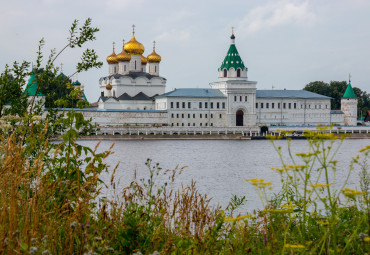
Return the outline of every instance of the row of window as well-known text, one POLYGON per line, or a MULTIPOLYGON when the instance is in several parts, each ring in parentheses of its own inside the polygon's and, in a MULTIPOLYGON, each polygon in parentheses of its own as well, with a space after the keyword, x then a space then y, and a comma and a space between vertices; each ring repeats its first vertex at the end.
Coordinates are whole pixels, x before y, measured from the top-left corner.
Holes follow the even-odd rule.
MULTIPOLYGON (((199 102, 198 105, 199 109, 202 109, 204 106, 204 109, 208 109, 208 107, 211 109, 220 109, 221 106, 223 110, 224 109, 226 108, 226 103, 224 102, 220 103, 220 102, 215 103, 213 102, 199 102)), ((179 109, 181 105, 183 107, 180 108, 185 109, 187 105, 187 108, 190 109, 192 108, 192 102, 180 102, 176 102, 176 108, 179 109)), ((172 107, 170 108, 174 108, 175 104, 175 102, 171 102, 170 106, 172 107)))
MULTIPOLYGON (((282 103, 283 110, 284 109, 292 109, 293 106, 293 109, 297 109, 297 103, 282 103)), ((260 108, 265 108, 264 107, 268 108, 270 107, 270 103, 256 103, 256 109, 257 107, 258 109, 260 104, 260 108)), ((306 108, 307 108, 311 109, 311 105, 305 105, 301 104, 301 109, 306 108)), ((313 109, 322 109, 321 105, 313 105, 316 107, 312 108, 313 109)), ((281 107, 281 103, 277 103, 277 109, 280 109, 281 107)), ((275 103, 271 103, 271 108, 274 109, 275 107, 275 103)), ((328 105, 325 105, 325 109, 328 109, 328 105)))
MULTIPOLYGON (((243 96, 239 96, 239 102, 243 102, 243 96)), ((238 100, 238 96, 234 96, 234 101, 237 102, 238 100)), ((247 102, 247 96, 244 96, 244 102, 247 102)))
MULTIPOLYGON (((185 118, 186 114, 182 113, 184 114, 176 114, 176 115, 173 113, 171 114, 171 118, 175 118, 175 115, 176 117, 177 118, 185 118)), ((187 118, 196 118, 196 114, 187 114, 187 118)), ((199 114, 199 118, 203 118, 204 115, 204 118, 208 118, 208 114, 201 114, 203 113, 199 114)), ((214 114, 210 114, 210 118, 214 118, 214 114)), ((222 114, 219 114, 219 118, 222 118, 222 114)))
MULTIPOLYGON (((185 123, 171 123, 171 126, 186 126, 185 123)), ((196 123, 187 123, 187 126, 196 126, 196 123)), ((203 125, 203 123, 199 123, 199 126, 208 126, 208 123, 204 123, 203 125)), ((213 123, 210 123, 209 126, 213 126, 213 123)))

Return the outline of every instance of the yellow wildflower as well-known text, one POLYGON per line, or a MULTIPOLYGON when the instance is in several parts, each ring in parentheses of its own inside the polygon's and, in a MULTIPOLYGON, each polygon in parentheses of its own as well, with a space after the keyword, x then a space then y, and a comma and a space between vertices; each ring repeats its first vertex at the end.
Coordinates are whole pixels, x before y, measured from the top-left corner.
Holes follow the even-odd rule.
POLYGON ((359 152, 363 152, 370 149, 370 145, 367 145, 367 146, 360 150, 359 151, 359 152))
POLYGON ((321 187, 328 187, 332 184, 311 184, 310 186, 314 188, 321 187))
POLYGON ((239 216, 235 218, 225 217, 224 216, 224 221, 228 222, 232 222, 240 220, 247 218, 250 218, 254 216, 251 214, 246 214, 248 215, 239 216))
POLYGON ((297 249, 303 249, 306 247, 304 245, 298 244, 297 245, 291 244, 286 244, 285 243, 284 248, 297 249))
POLYGON ((327 225, 330 223, 326 221, 318 221, 318 224, 323 225, 327 225))
POLYGON ((364 236, 363 241, 368 242, 370 242, 370 237, 365 237, 364 236))

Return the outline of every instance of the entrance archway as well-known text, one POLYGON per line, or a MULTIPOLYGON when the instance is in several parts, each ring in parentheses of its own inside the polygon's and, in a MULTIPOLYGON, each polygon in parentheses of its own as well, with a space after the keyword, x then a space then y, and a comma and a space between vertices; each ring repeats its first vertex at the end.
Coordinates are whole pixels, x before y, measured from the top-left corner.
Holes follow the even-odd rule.
POLYGON ((243 120, 244 112, 242 110, 238 110, 236 113, 236 126, 243 126, 243 120))

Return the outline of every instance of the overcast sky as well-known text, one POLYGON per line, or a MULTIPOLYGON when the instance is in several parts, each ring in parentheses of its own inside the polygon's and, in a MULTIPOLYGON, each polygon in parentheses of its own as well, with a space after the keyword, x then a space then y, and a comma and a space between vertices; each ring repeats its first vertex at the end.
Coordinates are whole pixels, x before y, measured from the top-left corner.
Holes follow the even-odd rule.
MULTIPOLYGON (((89 43, 87 47, 95 49, 104 64, 102 68, 80 74, 78 78, 85 86, 85 92, 90 103, 99 98, 98 79, 108 74, 108 67, 105 58, 112 53, 112 41, 117 42, 116 53, 121 51, 123 39, 128 40, 132 37, 132 24, 136 25, 136 39, 145 45, 145 57, 152 52, 152 41, 157 40, 156 52, 162 56, 160 67, 160 75, 167 78, 167 90, 174 88, 208 87, 209 83, 217 80, 217 70, 226 54, 230 43, 231 27, 235 26, 236 46, 248 69, 249 80, 258 81, 257 89, 271 89, 272 85, 277 89, 301 89, 309 82, 314 81, 347 80, 350 72, 352 76, 352 85, 370 92, 370 1, 352 0, 314 0, 310 1, 292 0, 257 1, 243 0, 202 1, 146 0, 22 0, 2 0, 0 11, 1 56, 0 60, 1 72, 6 64, 21 60, 35 61, 38 42, 43 36, 46 41, 46 54, 53 48, 59 50, 66 45, 69 27, 75 18, 82 22, 90 16, 94 25, 100 29, 96 41, 89 43)), ((63 72, 68 75, 75 71, 75 66, 82 51, 78 49, 70 49, 58 59, 58 64, 63 63, 63 72)))

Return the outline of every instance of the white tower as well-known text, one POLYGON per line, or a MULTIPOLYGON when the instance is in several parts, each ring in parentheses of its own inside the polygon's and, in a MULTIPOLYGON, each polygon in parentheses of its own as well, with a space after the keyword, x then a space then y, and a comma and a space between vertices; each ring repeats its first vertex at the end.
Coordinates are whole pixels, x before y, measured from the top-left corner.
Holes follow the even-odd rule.
POLYGON ((235 40, 234 31, 232 31, 230 47, 224 60, 221 66, 218 70, 218 82, 211 83, 210 86, 214 89, 218 89, 227 96, 227 126, 256 126, 256 112, 255 108, 256 98, 256 86, 257 82, 253 81, 248 81, 247 70, 235 46, 235 40))
POLYGON ((159 64, 161 61, 161 56, 156 53, 155 50, 155 41, 153 41, 153 52, 147 57, 149 64, 149 74, 157 76, 159 76, 159 64))
POLYGON ((341 100, 341 109, 344 113, 344 125, 349 126, 356 126, 357 124, 357 108, 358 100, 352 88, 351 84, 351 80, 349 78, 349 83, 345 92, 341 100))
POLYGON ((107 57, 108 66, 109 70, 109 75, 112 75, 117 73, 118 71, 118 64, 117 55, 115 53, 115 46, 114 48, 115 43, 113 41, 113 53, 107 57))

